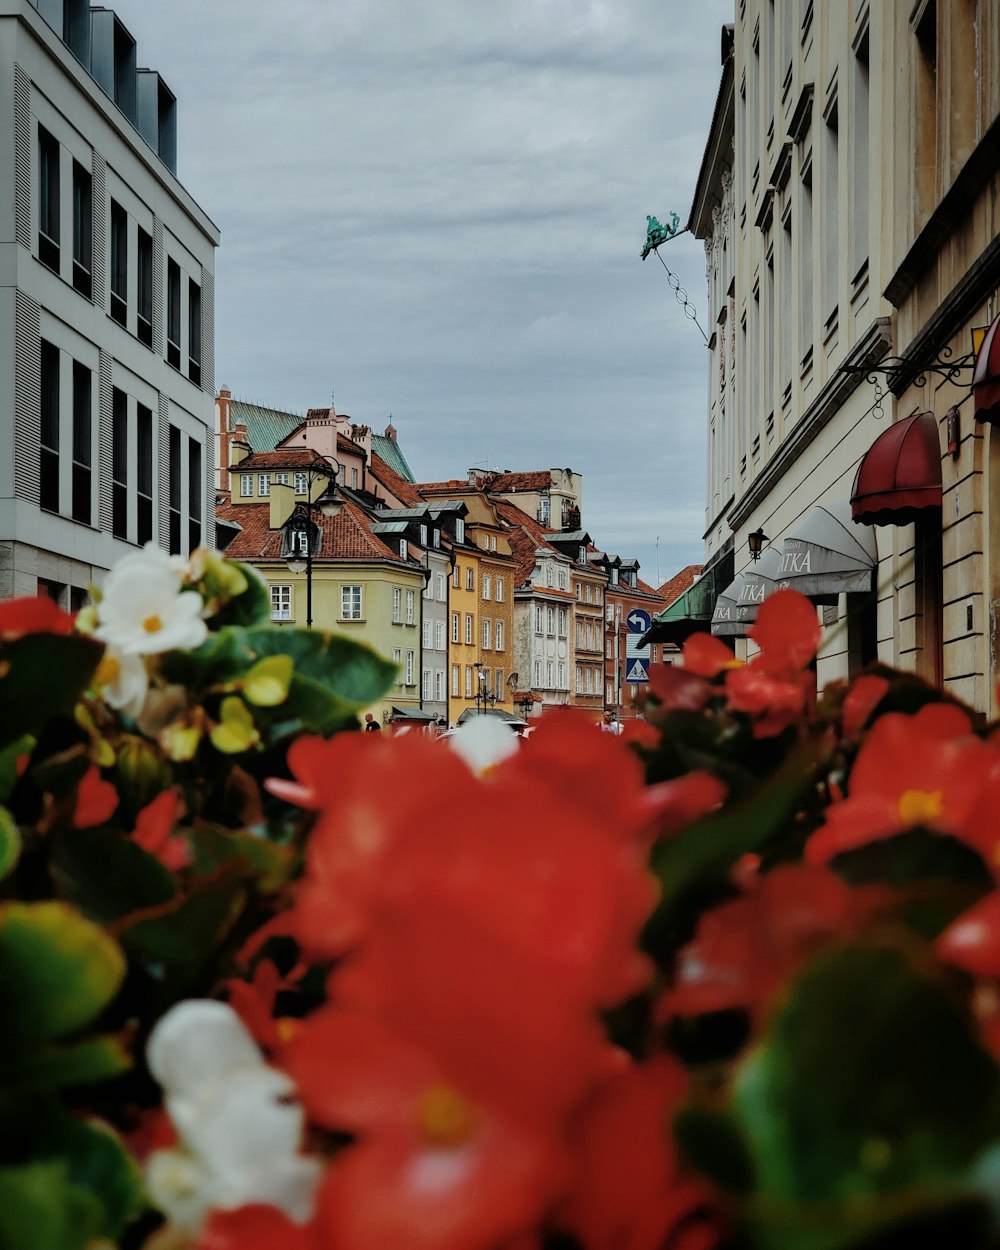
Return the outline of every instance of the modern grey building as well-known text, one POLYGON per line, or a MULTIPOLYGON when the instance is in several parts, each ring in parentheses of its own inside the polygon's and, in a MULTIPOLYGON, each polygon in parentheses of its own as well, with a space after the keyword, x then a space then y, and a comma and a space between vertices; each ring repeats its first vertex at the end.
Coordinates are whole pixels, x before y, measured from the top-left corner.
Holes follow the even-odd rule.
POLYGON ((78 0, 0 0, 0 598, 45 593, 74 609, 119 557, 150 539, 174 553, 185 553, 213 537, 214 259, 218 230, 177 179, 177 100, 157 72, 139 67, 135 41, 113 12, 78 0))

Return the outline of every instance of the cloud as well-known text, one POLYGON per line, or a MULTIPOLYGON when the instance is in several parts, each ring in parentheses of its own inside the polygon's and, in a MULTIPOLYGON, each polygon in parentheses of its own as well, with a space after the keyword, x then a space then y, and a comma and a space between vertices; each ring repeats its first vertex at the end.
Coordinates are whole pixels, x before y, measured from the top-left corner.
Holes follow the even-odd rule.
MULTIPOLYGON (((733 0, 504 0, 478 7, 461 0, 247 0, 117 0, 113 5, 138 41, 140 61, 159 69, 180 99, 180 177, 224 233, 217 268, 216 379, 241 396, 299 411, 335 396, 338 408, 379 429, 391 411, 408 458, 420 477, 443 479, 487 460, 517 469, 568 464, 585 475, 585 523, 600 545, 638 556, 650 578, 658 533, 662 576, 702 556, 706 366, 703 339, 683 314, 657 262, 639 263, 647 213, 687 215, 717 92, 719 25, 733 19, 733 0)), ((700 244, 685 236, 663 252, 705 322, 704 259, 700 244)))

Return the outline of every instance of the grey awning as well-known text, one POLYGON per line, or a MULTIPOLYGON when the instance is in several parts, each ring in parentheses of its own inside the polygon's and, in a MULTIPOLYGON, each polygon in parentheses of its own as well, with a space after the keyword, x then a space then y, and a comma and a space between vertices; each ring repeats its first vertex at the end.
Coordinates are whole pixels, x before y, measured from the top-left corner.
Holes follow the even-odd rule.
POLYGON ((711 623, 711 632, 718 636, 746 636, 756 617, 760 605, 766 596, 777 588, 781 555, 777 548, 770 547, 761 555, 760 559, 743 570, 718 596, 711 623))
POLYGON ((873 589, 874 573, 878 560, 875 536, 872 528, 853 522, 850 500, 843 499, 815 505, 784 539, 778 577, 783 583, 813 599, 832 599, 841 593, 869 592, 873 589))

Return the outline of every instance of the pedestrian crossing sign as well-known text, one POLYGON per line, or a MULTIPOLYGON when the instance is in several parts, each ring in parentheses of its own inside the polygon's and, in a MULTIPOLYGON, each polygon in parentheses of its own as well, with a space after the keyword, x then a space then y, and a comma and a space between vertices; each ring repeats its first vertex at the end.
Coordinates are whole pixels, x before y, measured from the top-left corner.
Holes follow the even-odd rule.
POLYGON ((649 661, 641 658, 635 658, 629 662, 626 671, 626 681, 630 683, 639 683, 648 681, 649 666, 649 661))

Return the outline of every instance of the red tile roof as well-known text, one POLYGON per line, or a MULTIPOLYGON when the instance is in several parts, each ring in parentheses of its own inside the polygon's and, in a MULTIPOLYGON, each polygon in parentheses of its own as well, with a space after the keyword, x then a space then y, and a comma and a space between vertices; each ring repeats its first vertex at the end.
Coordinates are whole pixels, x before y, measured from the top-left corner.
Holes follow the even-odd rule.
POLYGON ((681 594, 688 589, 695 579, 703 570, 703 565, 688 565, 672 578, 665 582, 656 590, 656 594, 667 604, 671 603, 681 594))
POLYGON ((540 548, 547 549, 553 555, 563 555, 548 539, 546 530, 532 517, 515 504, 504 500, 493 500, 494 506, 500 519, 506 524, 512 553, 518 562, 517 585, 523 585, 530 578, 535 566, 535 553, 540 548))
POLYGON ((499 473, 484 482, 485 489, 492 492, 541 491, 551 489, 551 475, 549 471, 532 471, 530 472, 509 472, 499 473))
MULTIPOLYGON (((371 523, 362 510, 352 503, 344 501, 335 517, 314 514, 314 519, 323 532, 320 550, 315 559, 350 560, 390 560, 398 564, 408 563, 370 531, 371 523)), ((217 509, 217 516, 223 520, 238 523, 242 528, 224 552, 228 558, 248 561, 281 559, 282 531, 269 528, 269 508, 261 505, 243 504, 230 504, 217 509)))
POLYGON ((369 471, 384 488, 405 507, 417 507, 423 502, 418 488, 400 475, 377 453, 373 450, 368 467, 369 471))
POLYGON ((467 480, 461 479, 451 479, 453 480, 415 484, 415 489, 422 495, 456 495, 460 493, 466 493, 475 492, 478 488, 471 486, 467 480))
POLYGON ((241 462, 231 468, 230 472, 246 469, 270 469, 306 466, 315 463, 324 463, 322 455, 310 449, 283 448, 278 450, 253 452, 241 462))

